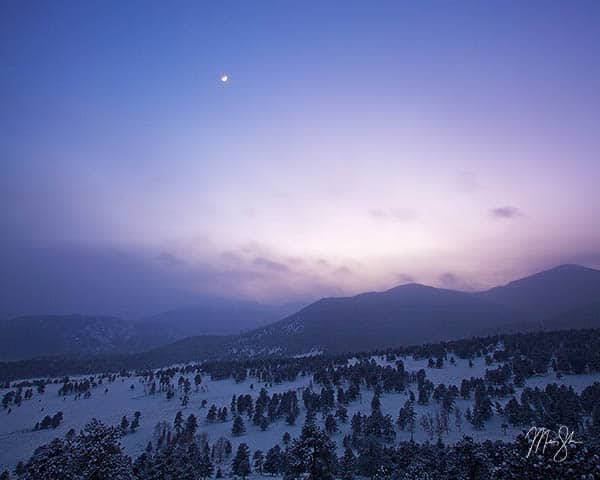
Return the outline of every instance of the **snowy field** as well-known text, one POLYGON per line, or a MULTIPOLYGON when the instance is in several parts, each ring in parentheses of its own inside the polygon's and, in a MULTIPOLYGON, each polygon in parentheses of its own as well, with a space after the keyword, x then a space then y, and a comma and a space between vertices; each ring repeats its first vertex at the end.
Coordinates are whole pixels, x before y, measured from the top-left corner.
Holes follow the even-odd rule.
MULTIPOLYGON (((166 420, 170 425, 180 409, 184 416, 194 413, 199 419, 199 432, 207 432, 211 443, 222 436, 231 439, 234 453, 239 443, 246 442, 252 451, 259 449, 265 452, 274 445, 281 442, 284 433, 289 432, 292 437, 299 435, 304 419, 304 410, 301 399, 301 391, 311 383, 311 376, 300 377, 295 381, 267 386, 268 394, 297 389, 302 412, 294 425, 290 426, 283 419, 272 423, 265 432, 244 417, 246 433, 238 437, 231 436, 232 422, 231 414, 226 422, 208 423, 205 417, 211 404, 229 409, 232 395, 251 394, 254 400, 265 385, 250 377, 238 384, 233 379, 212 382, 208 375, 203 375, 200 391, 196 391, 193 373, 186 376, 192 384, 189 405, 182 407, 178 391, 174 399, 167 400, 164 392, 151 395, 145 393, 144 377, 117 378, 113 383, 106 382, 92 389, 90 398, 75 399, 75 395, 59 396, 58 391, 63 383, 47 384, 45 394, 39 394, 34 386, 32 399, 23 400, 21 406, 12 405, 12 411, 0 409, 0 471, 8 468, 12 470, 18 461, 27 461, 37 446, 51 441, 54 437, 63 436, 72 428, 78 431, 94 417, 108 424, 119 425, 124 414, 131 421, 135 411, 141 412, 139 429, 122 437, 122 444, 126 452, 134 457, 141 453, 150 440, 155 444, 154 432, 157 422, 166 420), (64 413, 64 421, 55 429, 33 431, 34 425, 46 415, 52 416, 59 411, 64 413), (207 400, 207 407, 201 408, 202 400, 207 400)), ((498 364, 486 367, 483 357, 474 358, 472 367, 468 367, 468 361, 456 358, 456 365, 446 361, 442 369, 427 368, 427 360, 418 360, 408 357, 402 359, 408 372, 424 368, 428 377, 435 385, 442 383, 459 387, 463 378, 484 377, 486 368, 495 368, 498 364)), ((476 430, 464 419, 459 432, 451 420, 450 433, 442 438, 446 442, 452 442, 467 434, 477 439, 510 439, 523 429, 510 428, 505 436, 499 426, 507 420, 495 414, 482 430, 476 430)), ((577 392, 596 381, 600 381, 600 374, 588 375, 565 375, 559 380, 551 371, 548 375, 528 379, 526 385, 544 387, 549 383, 572 385, 577 392)), ((348 406, 348 422, 338 424, 340 431, 332 436, 340 449, 344 435, 350 432, 350 419, 355 412, 369 413, 373 393, 362 387, 361 398, 348 406)), ((382 411, 396 419, 400 408, 408 398, 408 391, 400 393, 384 393, 381 397, 382 411)), ((415 404, 417 418, 428 411, 433 414, 440 406, 433 400, 426 406, 415 404)), ((457 398, 456 405, 464 413, 473 401, 457 398)), ((428 437, 418 424, 414 436, 416 441, 425 441, 428 437)), ((397 441, 410 439, 409 432, 397 430, 397 441)), ((377 357, 376 362, 386 365, 385 359, 377 357)), ((416 394, 416 383, 408 386, 416 394)), ((8 389, 0 389, 0 397, 4 396, 8 389)), ((320 392, 321 386, 315 384, 315 391, 320 392)), ((521 389, 516 388, 516 395, 519 399, 521 389)), ((499 400, 503 406, 509 397, 499 400)))

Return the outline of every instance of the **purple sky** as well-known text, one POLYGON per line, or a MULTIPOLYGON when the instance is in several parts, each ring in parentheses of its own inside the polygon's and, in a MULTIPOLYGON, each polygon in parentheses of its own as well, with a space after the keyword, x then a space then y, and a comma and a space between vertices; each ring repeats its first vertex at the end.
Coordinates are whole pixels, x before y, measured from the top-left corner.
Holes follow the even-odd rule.
POLYGON ((600 3, 596 1, 386 2, 25 2, 10 0, 0 6, 0 141, 1 315, 73 311, 135 315, 191 301, 197 293, 278 302, 386 288, 410 281, 461 289, 480 289, 564 262, 600 267, 600 3), (226 85, 218 80, 224 72, 231 78, 226 85))

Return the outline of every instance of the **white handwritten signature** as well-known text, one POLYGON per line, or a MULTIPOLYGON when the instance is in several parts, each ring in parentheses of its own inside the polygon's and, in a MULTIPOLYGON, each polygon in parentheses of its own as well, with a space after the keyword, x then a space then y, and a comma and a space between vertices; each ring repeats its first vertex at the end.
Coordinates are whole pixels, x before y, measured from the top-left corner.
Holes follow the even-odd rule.
POLYGON ((573 440, 574 432, 569 432, 569 428, 565 425, 561 425, 556 433, 552 430, 542 427, 531 427, 527 433, 525 438, 532 441, 531 445, 527 454, 527 459, 532 453, 536 454, 540 452, 544 454, 548 446, 558 446, 553 456, 553 460, 560 463, 566 460, 568 455, 568 445, 573 444, 581 444, 584 442, 573 440))

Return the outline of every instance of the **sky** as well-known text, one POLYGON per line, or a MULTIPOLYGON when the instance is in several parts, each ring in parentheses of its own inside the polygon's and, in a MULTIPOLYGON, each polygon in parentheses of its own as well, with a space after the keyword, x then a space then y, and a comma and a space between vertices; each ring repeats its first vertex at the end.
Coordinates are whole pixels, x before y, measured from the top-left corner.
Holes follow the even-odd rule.
POLYGON ((409 282, 476 291, 565 262, 600 268, 600 194, 600 3, 596 1, 409 1, 405 2, 303 1, 125 1, 6 1, 0 7, 0 316, 70 312, 137 316, 192 302, 204 294, 280 304, 386 288, 409 282))

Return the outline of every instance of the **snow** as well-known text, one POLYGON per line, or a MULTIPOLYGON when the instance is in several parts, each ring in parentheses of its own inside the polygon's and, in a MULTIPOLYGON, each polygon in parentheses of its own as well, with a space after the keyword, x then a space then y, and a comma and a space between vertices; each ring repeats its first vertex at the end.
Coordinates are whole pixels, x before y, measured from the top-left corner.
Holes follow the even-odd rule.
MULTIPOLYGON (((104 379, 103 384, 91 390, 92 394, 89 399, 59 396, 58 391, 63 383, 47 384, 45 393, 41 395, 33 387, 34 395, 29 401, 24 399, 20 407, 12 405, 12 413, 0 409, 0 469, 13 468, 19 460, 26 461, 38 446, 47 443, 57 436, 64 436, 72 427, 77 431, 94 417, 108 424, 118 425, 125 414, 131 422, 135 411, 141 411, 140 429, 123 437, 122 444, 127 453, 135 457, 142 452, 149 440, 154 442, 154 429, 159 420, 171 423, 180 409, 186 418, 192 412, 199 418, 199 431, 208 433, 211 443, 223 436, 231 439, 235 451, 240 442, 248 443, 252 452, 258 449, 266 451, 281 440, 284 433, 289 432, 293 438, 299 435, 304 419, 303 412, 293 427, 281 420, 271 424, 264 432, 245 417, 246 434, 238 437, 231 437, 232 416, 227 422, 208 424, 205 419, 208 408, 212 404, 229 409, 232 395, 251 394, 255 400, 264 384, 250 377, 240 384, 232 380, 212 381, 207 375, 203 375, 201 390, 197 392, 193 380, 195 373, 185 375, 192 384, 189 406, 182 408, 178 393, 172 400, 167 400, 164 393, 149 395, 144 392, 143 377, 118 378, 111 383, 104 379), (56 429, 33 431, 34 425, 46 415, 52 416, 59 411, 64 413, 64 422, 56 429), (207 408, 201 408, 202 399, 207 401, 207 408)), ((442 383, 460 386, 462 378, 484 377, 486 368, 494 368, 498 365, 486 366, 483 358, 474 358, 472 367, 468 367, 468 361, 455 357, 456 365, 446 361, 441 369, 427 368, 427 359, 416 360, 411 357, 401 358, 407 371, 425 369, 428 379, 435 384, 442 383)), ((454 418, 450 419, 450 434, 442 439, 449 444, 468 434, 479 440, 488 439, 510 440, 523 429, 510 427, 506 437, 499 426, 506 421, 495 414, 483 430, 477 431, 463 418, 461 433, 454 426, 454 418)), ((596 381, 600 381, 600 374, 566 375, 559 379, 552 373, 527 379, 526 386, 543 388, 548 383, 571 385, 577 392, 596 381)), ((400 408, 408 398, 408 391, 400 393, 384 393, 381 398, 382 411, 396 419, 400 408)), ((292 389, 298 391, 301 404, 301 390, 310 384, 312 376, 305 376, 295 381, 272 385, 266 389, 271 394, 292 389)), ((368 414, 373 393, 361 388, 361 399, 348 405, 348 418, 358 411, 368 414)), ((438 405, 433 401, 427 406, 415 404, 416 416, 429 412, 434 416, 438 405)), ((332 436, 340 448, 342 438, 350 429, 350 421, 338 425, 340 432, 332 436)), ((455 403, 464 413, 473 401, 458 398, 455 403)), ((428 438, 418 424, 414 435, 415 441, 424 441, 428 438)), ((372 357, 378 364, 395 366, 395 361, 387 362, 384 357, 372 357)), ((397 441, 410 439, 410 432, 397 431, 397 441)), ((416 394, 416 385, 412 384, 408 387, 416 394)), ((510 398, 504 398, 499 401, 503 406, 510 398)), ((8 389, 0 389, 0 397, 6 393, 8 389)), ((173 377, 176 384, 180 374, 173 377)), ((320 391, 320 385, 315 385, 315 390, 320 391)), ((521 389, 516 388, 517 399, 521 389)))

